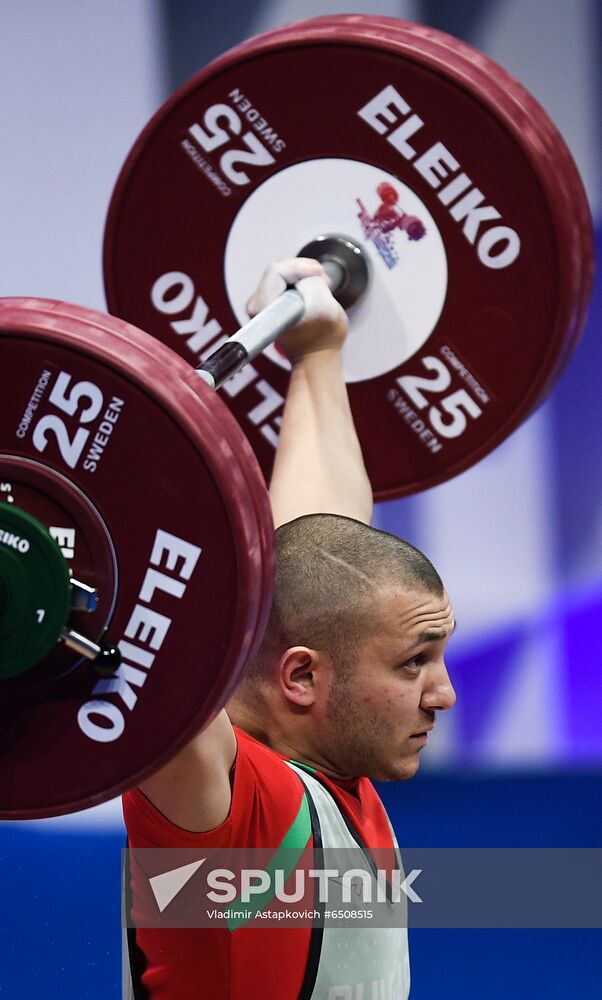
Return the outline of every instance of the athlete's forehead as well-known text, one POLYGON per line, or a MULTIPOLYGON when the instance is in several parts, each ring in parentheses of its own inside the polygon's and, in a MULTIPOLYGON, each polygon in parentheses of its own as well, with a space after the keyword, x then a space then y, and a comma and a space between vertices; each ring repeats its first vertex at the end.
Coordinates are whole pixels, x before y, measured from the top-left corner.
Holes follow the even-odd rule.
POLYGON ((378 616, 382 635, 395 638, 409 647, 431 641, 440 641, 449 637, 455 626, 454 611, 447 591, 440 593, 423 589, 410 591, 392 588, 381 592, 378 599, 378 616))

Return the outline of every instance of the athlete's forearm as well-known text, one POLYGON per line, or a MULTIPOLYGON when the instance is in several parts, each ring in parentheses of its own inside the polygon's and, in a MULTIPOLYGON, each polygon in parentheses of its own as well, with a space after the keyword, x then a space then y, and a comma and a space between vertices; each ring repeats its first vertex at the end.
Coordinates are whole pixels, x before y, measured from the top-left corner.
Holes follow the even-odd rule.
POLYGON ((276 526, 308 513, 336 513, 369 523, 372 515, 372 494, 353 420, 341 367, 341 349, 331 348, 306 354, 294 365, 285 406, 278 449, 270 489, 270 496, 276 526))

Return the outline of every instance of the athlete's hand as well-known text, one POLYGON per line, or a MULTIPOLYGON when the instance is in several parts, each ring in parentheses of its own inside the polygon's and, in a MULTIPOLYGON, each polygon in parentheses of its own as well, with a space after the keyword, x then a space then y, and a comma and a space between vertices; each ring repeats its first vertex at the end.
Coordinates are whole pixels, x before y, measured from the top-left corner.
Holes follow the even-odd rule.
POLYGON ((340 350, 346 338, 348 326, 346 313, 330 293, 328 279, 321 264, 315 260, 307 258, 294 258, 277 262, 267 268, 247 305, 249 315, 253 316, 263 309, 290 285, 294 284, 303 297, 305 304, 304 317, 298 325, 282 335, 277 342, 293 365, 307 354, 327 350, 340 350))

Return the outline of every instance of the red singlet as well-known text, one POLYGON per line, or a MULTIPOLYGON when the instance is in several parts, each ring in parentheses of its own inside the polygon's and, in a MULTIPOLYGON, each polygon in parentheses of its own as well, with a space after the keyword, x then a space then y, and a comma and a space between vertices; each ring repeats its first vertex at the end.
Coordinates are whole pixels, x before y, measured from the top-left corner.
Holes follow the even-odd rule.
MULTIPOLYGON (((151 1000, 297 1000, 303 983, 311 933, 310 928, 243 927, 231 932, 227 928, 203 929, 137 929, 136 941, 147 959, 142 981, 151 1000)), ((247 846, 277 848, 298 815, 304 792, 300 779, 284 762, 284 758, 235 727, 238 746, 235 767, 230 814, 219 827, 204 833, 189 832, 177 827, 162 815, 138 788, 123 795, 123 808, 130 848, 163 847, 192 848, 247 846)), ((370 780, 362 778, 340 785, 318 774, 365 844, 372 848, 391 847, 391 836, 384 808, 370 780)))

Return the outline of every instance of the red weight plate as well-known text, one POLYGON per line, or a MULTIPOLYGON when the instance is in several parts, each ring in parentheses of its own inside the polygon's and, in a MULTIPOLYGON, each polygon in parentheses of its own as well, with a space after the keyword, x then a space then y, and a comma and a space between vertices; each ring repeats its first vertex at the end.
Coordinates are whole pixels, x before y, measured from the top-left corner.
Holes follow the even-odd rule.
MULTIPOLYGON (((122 171, 110 206, 105 239, 105 279, 110 310, 138 324, 195 363, 244 321, 246 301, 265 263, 292 253, 320 233, 338 231, 362 241, 373 266, 373 281, 365 300, 351 310, 345 366, 353 411, 376 497, 403 495, 445 480, 481 458, 509 434, 545 395, 570 355, 581 330, 592 277, 591 221, 579 175, 559 133, 533 98, 501 68, 469 46, 434 30, 386 18, 333 16, 278 29, 230 51, 185 85, 162 107, 139 138, 122 171), (290 78, 305 80, 302 101, 290 90, 290 78)), ((266 476, 270 474, 288 372, 273 348, 221 392, 249 438, 266 476)))
MULTIPOLYGON (((257 593, 256 628, 251 648, 255 649, 264 633, 271 605, 266 596, 271 594, 274 576, 273 520, 270 506, 266 501, 266 485, 255 456, 246 437, 240 433, 239 426, 227 419, 220 427, 220 432, 231 446, 233 459, 238 462, 247 486, 249 500, 255 507, 258 528, 255 543, 256 550, 253 557, 260 561, 262 582, 257 593)), ((122 338, 128 344, 131 340, 131 326, 115 317, 62 302, 52 302, 52 314, 67 317, 89 325, 92 331, 102 329, 122 338)), ((147 337, 142 340, 138 339, 138 346, 153 358, 156 354, 154 341, 147 337)), ((191 383, 191 371, 186 367, 186 385, 191 383)), ((205 394, 199 398, 199 405, 204 405, 205 394)), ((192 385, 200 377, 192 375, 192 385)), ((74 575, 78 578, 78 573, 74 571, 74 575)))
MULTIPOLYGON (((244 439, 228 411, 183 361, 156 343, 152 355, 145 349, 146 336, 116 320, 77 307, 37 300, 5 300, 0 303, 0 332, 4 364, 0 378, 0 469, 9 468, 14 495, 25 508, 29 497, 19 478, 25 464, 30 473, 30 495, 47 494, 67 511, 75 494, 99 525, 97 535, 76 510, 86 542, 94 545, 106 530, 117 557, 119 572, 118 600, 109 625, 108 640, 120 643, 124 661, 119 676, 101 680, 89 662, 80 662, 45 684, 18 691, 0 685, 2 768, 0 772, 0 815, 7 818, 53 815, 105 800, 137 782, 171 756, 227 699, 255 648, 258 621, 269 604, 265 567, 270 557, 258 540, 270 513, 265 492, 261 523, 259 489, 254 504, 246 498, 256 465, 233 456, 231 440, 244 439), (51 497, 50 480, 59 493, 51 497)), ((80 630, 93 635, 94 624, 80 630)), ((35 670, 42 675, 46 661, 35 670)))
MULTIPOLYGON (((361 22, 362 33, 374 41, 388 40, 412 59, 427 55, 429 64, 445 73, 454 68, 463 82, 469 81, 475 96, 489 106, 492 115, 505 115, 506 124, 514 124, 514 138, 520 138, 525 155, 530 158, 543 183, 548 186, 561 246, 566 245, 567 271, 563 273, 567 283, 567 300, 573 303, 573 314, 567 313, 566 336, 535 405, 544 399, 568 361, 580 338, 591 293, 593 277, 593 244, 591 215, 579 173, 569 150, 552 122, 530 93, 504 69, 466 43, 438 30, 389 17, 371 15, 358 18, 353 15, 336 15, 317 18, 302 25, 286 25, 269 32, 269 40, 287 43, 297 42, 299 29, 306 26, 323 36, 349 28, 351 22, 361 22), (534 133, 525 137, 522 131, 534 133)), ((503 328, 504 317, 494 314, 488 318, 494 335, 503 328)), ((253 47, 258 39, 251 39, 246 45, 253 47)))
MULTIPOLYGON (((261 567, 259 574, 261 583, 256 592, 249 597, 253 600, 253 616, 256 622, 255 632, 249 638, 249 659, 261 640, 269 617, 275 565, 273 540, 274 530, 271 508, 266 500, 266 485, 255 456, 247 439, 233 420, 227 419, 219 424, 219 434, 231 448, 231 461, 237 461, 248 491, 243 495, 254 505, 257 518, 257 531, 252 540, 252 557, 261 567)), ((131 326, 115 317, 62 302, 52 303, 52 313, 73 318, 86 323, 93 329, 104 329, 129 343, 131 339, 131 326)), ((150 337, 138 338, 136 345, 153 359, 156 357, 155 343, 150 337)), ((186 385, 191 385, 195 390, 200 378, 188 368, 180 369, 178 377, 183 374, 186 385)), ((210 407, 206 418, 212 420, 215 408, 214 393, 209 396, 210 407)), ((204 407, 207 394, 204 382, 202 395, 198 396, 195 404, 204 407)), ((166 353, 165 360, 170 363, 174 376, 173 355, 166 353)))

